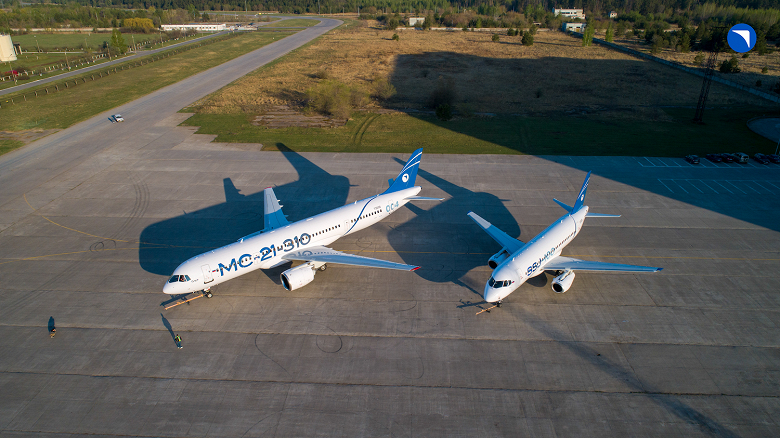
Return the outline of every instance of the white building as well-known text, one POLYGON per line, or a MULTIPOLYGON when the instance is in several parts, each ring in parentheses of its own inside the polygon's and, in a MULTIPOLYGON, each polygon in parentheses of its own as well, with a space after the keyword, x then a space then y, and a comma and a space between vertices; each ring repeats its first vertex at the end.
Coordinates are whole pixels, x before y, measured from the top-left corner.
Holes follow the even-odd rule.
POLYGON ((578 32, 582 32, 586 26, 586 23, 578 22, 568 22, 562 24, 562 29, 564 32, 573 31, 578 32))
POLYGON ((573 18, 585 19, 586 17, 583 9, 554 9, 554 15, 558 16, 559 15, 568 18, 573 18))
POLYGON ((161 26, 161 30, 166 31, 180 30, 185 31, 190 29, 194 29, 199 32, 217 32, 227 30, 227 26, 223 23, 219 24, 193 23, 195 24, 178 25, 162 24, 161 26))
POLYGON ((409 26, 415 26, 420 25, 421 27, 425 20, 425 17, 409 17, 408 20, 409 26))
POLYGON ((612 19, 614 19, 618 17, 618 13, 615 11, 611 11, 609 14, 609 18, 612 19))
POLYGON ((16 54, 10 35, 0 35, 0 62, 8 62, 17 60, 16 54))

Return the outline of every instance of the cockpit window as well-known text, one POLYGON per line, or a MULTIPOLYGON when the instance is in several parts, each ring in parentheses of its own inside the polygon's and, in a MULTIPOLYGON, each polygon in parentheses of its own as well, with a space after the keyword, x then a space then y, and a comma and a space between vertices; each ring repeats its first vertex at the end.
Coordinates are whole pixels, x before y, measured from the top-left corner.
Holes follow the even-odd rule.
MULTIPOLYGON (((488 285, 491 287, 493 287, 495 282, 494 278, 492 277, 491 276, 488 282, 488 285)), ((172 281, 176 281, 174 280, 172 279, 172 281)))
POLYGON ((169 283, 179 282, 183 282, 190 281, 190 277, 187 275, 174 275, 169 279, 169 283))

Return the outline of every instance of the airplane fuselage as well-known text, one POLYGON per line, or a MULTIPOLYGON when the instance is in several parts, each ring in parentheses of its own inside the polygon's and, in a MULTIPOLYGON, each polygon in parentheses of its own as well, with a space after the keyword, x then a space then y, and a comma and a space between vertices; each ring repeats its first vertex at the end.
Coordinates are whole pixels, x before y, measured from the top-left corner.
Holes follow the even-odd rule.
POLYGON ((258 269, 268 269, 288 262, 281 257, 290 252, 320 245, 328 245, 340 238, 368 227, 380 221, 407 203, 409 197, 417 195, 422 187, 415 186, 406 189, 374 196, 307 218, 273 230, 245 237, 236 242, 196 256, 184 262, 175 269, 173 275, 184 276, 185 281, 167 282, 162 291, 167 294, 183 294, 209 288, 258 269))
POLYGON ((487 302, 499 302, 518 288, 527 280, 544 272, 545 265, 559 255, 580 231, 588 210, 588 206, 584 206, 576 212, 564 215, 531 240, 523 247, 508 257, 494 269, 493 273, 484 290, 483 296, 487 302), (502 286, 495 287, 498 283, 502 286))

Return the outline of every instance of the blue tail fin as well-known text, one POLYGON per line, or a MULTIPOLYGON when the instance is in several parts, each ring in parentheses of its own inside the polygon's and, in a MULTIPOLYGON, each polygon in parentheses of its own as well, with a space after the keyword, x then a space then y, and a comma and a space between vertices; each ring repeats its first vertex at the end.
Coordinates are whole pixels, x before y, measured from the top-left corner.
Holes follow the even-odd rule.
POLYGON ((581 208, 584 203, 586 192, 591 174, 590 170, 585 179, 576 201, 575 202, 572 208, 571 213, 573 213, 577 211, 581 208))
POLYGON ((414 187, 419 166, 422 154, 422 148, 416 150, 412 153, 410 158, 396 178, 395 180, 391 181, 390 186, 384 193, 390 193, 413 187, 414 187))

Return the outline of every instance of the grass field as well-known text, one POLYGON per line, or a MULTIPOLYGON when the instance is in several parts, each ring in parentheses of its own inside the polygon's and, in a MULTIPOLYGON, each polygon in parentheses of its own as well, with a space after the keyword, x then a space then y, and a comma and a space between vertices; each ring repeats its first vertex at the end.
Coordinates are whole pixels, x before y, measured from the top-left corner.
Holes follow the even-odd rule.
MULTIPOLYGON (((102 47, 104 42, 109 43, 111 38, 111 32, 105 33, 33 33, 12 36, 13 43, 20 43, 24 52, 37 52, 39 46, 41 51, 58 51, 64 48, 81 50, 85 46, 95 49, 102 47)), ((122 34, 128 46, 135 42, 136 44, 145 42, 153 39, 159 35, 155 34, 144 34, 122 34)))
POLYGON ((234 38, 193 49, 153 63, 112 74, 110 79, 106 78, 35 99, 28 99, 28 102, 9 106, 4 105, 0 112, 0 130, 15 131, 30 129, 64 128, 104 111, 130 101, 185 78, 268 44, 280 37, 280 33, 244 33, 234 38), (68 111, 61 110, 68 107, 68 111))
POLYGON ((709 110, 705 116, 706 125, 691 123, 694 109, 665 109, 667 120, 642 122, 631 119, 523 116, 474 117, 443 122, 430 115, 359 113, 343 127, 330 129, 312 128, 268 129, 252 125, 245 114, 197 114, 186 121, 185 125, 200 126, 199 133, 217 135, 217 142, 260 143, 263 150, 274 150, 279 143, 295 151, 338 152, 409 152, 424 146, 426 153, 568 155, 675 156, 739 150, 751 154, 756 152, 769 153, 774 151, 774 143, 750 131, 743 121, 759 114, 750 110, 709 110))
POLYGON ((185 123, 201 127, 200 133, 218 134, 217 141, 263 144, 266 150, 279 142, 297 151, 409 152, 420 146, 433 153, 496 153, 669 156, 730 150, 737 146, 749 153, 774 151, 771 142, 751 132, 744 123, 752 117, 776 113, 776 105, 744 92, 712 83, 704 125, 690 124, 701 87, 701 78, 598 46, 581 47, 581 40, 556 32, 539 32, 532 47, 523 46, 517 37, 501 36, 500 43, 491 42, 491 33, 399 31, 400 41, 391 40, 392 33, 363 25, 339 29, 269 66, 252 73, 195 104, 191 110, 198 113, 185 123), (329 78, 370 92, 374 77, 385 77, 397 88, 397 95, 384 102, 373 100, 343 128, 299 128, 269 129, 250 124, 256 115, 280 105, 303 110, 306 100, 306 90, 321 82, 322 71, 329 78), (458 116, 448 123, 437 120, 430 113, 428 102, 440 76, 452 80, 458 116))
MULTIPOLYGON (((651 120, 667 117, 661 107, 696 105, 701 87, 701 78, 652 62, 638 59, 599 46, 581 47, 581 40, 556 32, 538 32, 533 47, 522 46, 519 37, 502 36, 499 43, 492 42, 490 33, 402 31, 398 42, 391 40, 393 32, 358 26, 333 31, 306 48, 286 57, 285 61, 247 76, 200 102, 199 113, 235 113, 242 102, 251 101, 260 106, 288 105, 302 109, 306 98, 306 90, 319 84, 318 72, 325 72, 329 78, 370 92, 374 76, 386 78, 397 88, 397 94, 387 102, 372 102, 366 108, 412 109, 425 110, 440 76, 454 81, 455 107, 465 113, 521 114, 526 115, 590 111, 609 112, 615 117, 651 120)), ((709 106, 773 106, 775 104, 713 82, 708 101, 709 106)))

